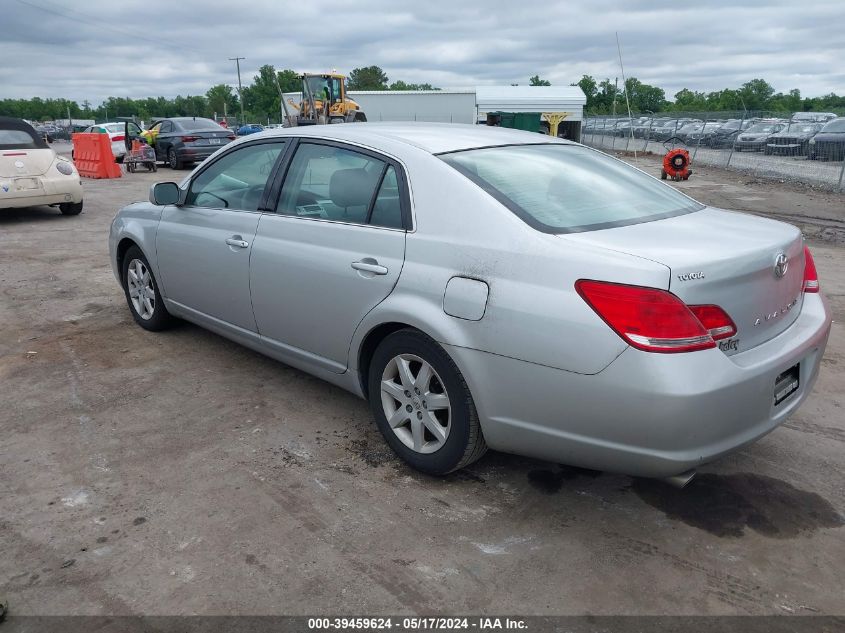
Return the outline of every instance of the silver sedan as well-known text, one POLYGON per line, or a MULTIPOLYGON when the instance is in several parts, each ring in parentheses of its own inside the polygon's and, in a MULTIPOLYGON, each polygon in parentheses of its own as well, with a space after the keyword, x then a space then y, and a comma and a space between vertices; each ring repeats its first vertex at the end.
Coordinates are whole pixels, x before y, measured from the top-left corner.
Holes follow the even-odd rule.
POLYGON ((110 259, 135 321, 146 330, 158 331, 184 318, 366 398, 387 444, 412 467, 440 475, 471 464, 489 448, 595 469, 687 481, 698 466, 756 440, 784 421, 811 393, 832 323, 810 255, 797 228, 771 220, 710 208, 626 164, 578 144, 528 133, 481 126, 417 124, 360 124, 275 130, 249 136, 220 150, 180 183, 156 183, 149 200, 120 209, 110 229, 110 259))

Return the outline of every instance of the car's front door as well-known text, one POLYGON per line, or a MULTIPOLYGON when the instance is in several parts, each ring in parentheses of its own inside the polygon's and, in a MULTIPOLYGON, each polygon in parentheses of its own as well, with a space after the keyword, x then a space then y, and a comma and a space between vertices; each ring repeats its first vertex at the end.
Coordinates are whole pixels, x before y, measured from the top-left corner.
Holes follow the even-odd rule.
POLYGON ((165 207, 158 229, 156 243, 161 280, 166 299, 177 304, 177 308, 199 317, 205 317, 252 332, 256 329, 250 301, 249 263, 268 180, 286 145, 284 140, 268 140, 241 146, 223 155, 194 176, 188 185, 184 205, 165 207))
POLYGON ((338 373, 346 369, 349 347, 354 331, 366 314, 391 292, 397 281, 404 261, 406 231, 410 226, 410 206, 404 173, 398 163, 380 155, 335 144, 301 141, 288 167, 275 210, 262 217, 252 253, 250 277, 253 307, 259 334, 278 347, 281 353, 338 373))

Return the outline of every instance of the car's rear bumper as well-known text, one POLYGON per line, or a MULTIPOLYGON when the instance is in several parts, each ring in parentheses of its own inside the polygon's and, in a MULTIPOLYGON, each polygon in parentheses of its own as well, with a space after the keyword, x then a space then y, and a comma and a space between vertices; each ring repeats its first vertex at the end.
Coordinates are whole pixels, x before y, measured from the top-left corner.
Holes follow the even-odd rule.
POLYGON ((206 159, 226 144, 195 147, 185 147, 176 149, 176 153, 179 160, 187 162, 199 162, 206 159))
POLYGON ((826 303, 819 295, 806 295, 801 314, 792 326, 775 338, 748 351, 729 356, 716 349, 683 354, 652 354, 628 348, 602 372, 592 375, 577 374, 465 348, 445 346, 463 372, 474 397, 488 445, 493 449, 595 469, 649 477, 671 476, 699 466, 746 445, 774 429, 796 410, 813 388, 832 322, 826 303), (774 385, 777 375, 800 362, 799 389, 780 404, 774 405, 774 385))
POLYGON ((0 209, 7 208, 19 208, 66 203, 77 203, 83 201, 83 189, 78 176, 63 176, 59 178, 53 178, 39 177, 40 187, 36 189, 19 191, 13 191, 13 181, 0 178, 0 209), (10 188, 8 192, 3 190, 4 185, 10 188))

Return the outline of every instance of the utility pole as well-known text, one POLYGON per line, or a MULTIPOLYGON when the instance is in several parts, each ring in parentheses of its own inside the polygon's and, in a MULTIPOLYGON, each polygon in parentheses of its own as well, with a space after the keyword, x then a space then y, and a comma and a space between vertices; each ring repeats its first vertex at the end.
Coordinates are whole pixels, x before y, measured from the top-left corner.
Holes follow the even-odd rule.
POLYGON ((233 58, 227 58, 231 61, 236 61, 238 80, 238 90, 240 105, 241 115, 241 119, 240 124, 242 125, 245 123, 244 118, 244 107, 243 102, 240 69, 239 63, 241 60, 245 60, 245 57, 237 57, 233 58))

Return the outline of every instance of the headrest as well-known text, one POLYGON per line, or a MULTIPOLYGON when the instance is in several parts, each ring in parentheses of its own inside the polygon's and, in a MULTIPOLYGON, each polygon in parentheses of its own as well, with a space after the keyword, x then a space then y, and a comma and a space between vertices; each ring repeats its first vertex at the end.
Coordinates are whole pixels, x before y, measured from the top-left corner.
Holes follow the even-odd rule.
POLYGON ((369 205, 375 185, 376 176, 369 174, 364 168, 354 168, 335 171, 332 175, 329 184, 329 195, 333 203, 338 206, 344 208, 369 205))

